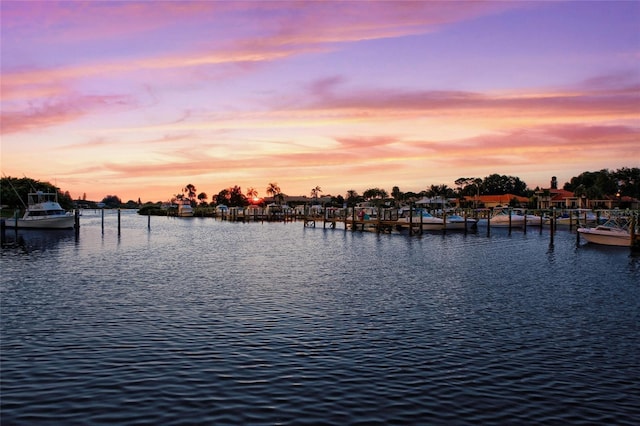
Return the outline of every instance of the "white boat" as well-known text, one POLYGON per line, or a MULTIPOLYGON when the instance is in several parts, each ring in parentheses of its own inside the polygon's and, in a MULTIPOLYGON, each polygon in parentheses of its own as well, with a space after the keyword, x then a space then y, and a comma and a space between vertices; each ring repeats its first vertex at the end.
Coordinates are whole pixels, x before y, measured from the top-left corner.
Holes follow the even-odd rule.
POLYGON ((178 200, 178 209, 177 216, 180 217, 192 217, 194 214, 193 209, 192 209, 190 200, 178 200))
POLYGON ((615 219, 612 219, 603 224, 593 227, 578 228, 577 231, 587 242, 595 244, 614 246, 630 247, 632 242, 630 233, 629 226, 622 223, 615 219))
POLYGON ((494 207, 493 213, 490 218, 490 227, 523 227, 525 222, 525 217, 514 212, 509 210, 509 208, 503 207, 494 207))
POLYGON ((526 210, 522 209, 513 209, 513 212, 517 215, 525 217, 527 226, 542 226, 548 222, 548 218, 532 214, 526 213, 526 210))
POLYGON ((572 224, 574 225, 579 224, 583 225, 588 224, 596 224, 598 219, 596 213, 589 209, 577 209, 567 212, 556 218, 556 225, 568 225, 572 224))
POLYGON ((472 227, 476 225, 476 219, 472 218, 467 218, 465 223, 465 218, 456 214, 446 214, 446 220, 445 229, 450 230, 464 230, 468 227, 472 227))
POLYGON ((436 217, 432 215, 426 211, 418 209, 413 216, 409 216, 405 217, 399 219, 398 222, 405 225, 410 223, 414 226, 422 225, 422 230, 431 231, 436 231, 443 230, 445 227, 443 219, 436 217))
POLYGON ((6 219, 6 227, 15 228, 46 229, 69 229, 74 228, 75 220, 73 213, 67 212, 61 207, 58 201, 57 193, 47 193, 40 191, 28 194, 28 205, 22 218, 17 217, 12 219, 6 219))

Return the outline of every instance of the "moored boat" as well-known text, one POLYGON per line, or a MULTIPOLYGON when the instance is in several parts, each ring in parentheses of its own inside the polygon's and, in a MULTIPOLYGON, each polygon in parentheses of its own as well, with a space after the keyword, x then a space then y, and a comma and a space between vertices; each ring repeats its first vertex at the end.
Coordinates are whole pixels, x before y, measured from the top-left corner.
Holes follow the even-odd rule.
POLYGON ((604 224, 593 227, 588 227, 578 228, 577 231, 587 242, 595 244, 614 246, 630 247, 632 243, 629 225, 617 219, 611 219, 604 224))
POLYGON ((415 226, 421 225, 422 230, 431 231, 437 231, 445 229, 444 219, 436 217, 424 210, 418 209, 414 215, 401 218, 397 222, 403 225, 405 225, 410 223, 415 226))
POLYGON ((476 225, 476 219, 472 218, 465 218, 459 215, 455 214, 447 214, 445 218, 445 224, 444 228, 448 230, 464 230, 468 227, 472 227, 476 225))
POLYGON ((525 217, 527 227, 528 226, 542 226, 548 222, 548 218, 533 214, 529 214, 526 210, 522 209, 514 209, 513 212, 517 215, 525 217))
POLYGON ((180 217, 192 217, 194 214, 191 204, 190 200, 179 200, 178 203, 178 207, 177 216, 180 217))
MULTIPOLYGON (((492 213, 490 217, 490 227, 505 227, 520 228, 524 226, 525 221, 525 217, 514 212, 507 207, 498 206, 494 208, 492 213)), ((486 225, 488 221, 484 220, 481 222, 486 225)))
POLYGON ((51 229, 69 229, 74 228, 75 220, 73 213, 67 212, 62 208, 58 202, 57 193, 47 193, 39 191, 28 194, 28 203, 22 217, 17 217, 6 220, 6 226, 12 228, 51 229))
POLYGON ((596 224, 598 219, 596 213, 589 209, 575 209, 564 213, 560 216, 555 219, 556 224, 559 225, 582 224, 580 225, 591 224, 596 224))

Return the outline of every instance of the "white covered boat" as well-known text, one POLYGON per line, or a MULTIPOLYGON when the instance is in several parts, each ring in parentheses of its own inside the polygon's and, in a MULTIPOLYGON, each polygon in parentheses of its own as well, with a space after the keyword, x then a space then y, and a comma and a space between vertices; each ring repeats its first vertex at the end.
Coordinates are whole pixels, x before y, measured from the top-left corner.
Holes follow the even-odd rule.
POLYGON ((476 225, 476 219, 472 218, 467 218, 465 223, 465 218, 459 215, 455 214, 446 214, 446 221, 445 228, 448 230, 464 230, 468 227, 472 227, 476 225))
POLYGON ((6 219, 6 226, 12 228, 49 229, 69 229, 74 228, 75 220, 73 213, 67 212, 61 207, 58 201, 57 193, 47 193, 40 191, 28 193, 28 204, 26 207, 24 215, 20 218, 6 219))
POLYGON ((177 216, 180 217, 192 217, 194 214, 191 204, 190 200, 186 199, 188 200, 178 200, 178 207, 177 216))
POLYGON ((498 207, 500 206, 494 208, 493 212, 490 218, 490 227, 507 227, 511 226, 513 228, 523 227, 525 222, 525 217, 514 212, 509 210, 509 208, 505 207, 498 207))
POLYGON ((548 222, 548 218, 537 215, 527 213, 526 210, 520 209, 514 209, 512 213, 516 213, 514 214, 525 217, 527 226, 542 226, 548 222))
POLYGON ((588 209, 574 209, 576 210, 569 211, 556 218, 556 225, 568 225, 572 224, 574 225, 579 224, 583 225, 588 224, 596 224, 597 220, 597 215, 592 210, 588 209))
POLYGON ((614 246, 630 247, 632 243, 629 227, 630 226, 616 219, 612 219, 603 224, 593 227, 588 227, 578 228, 577 231, 587 242, 595 244, 614 246))
POLYGON ((422 230, 431 231, 436 231, 443 230, 445 226, 442 218, 435 217, 426 211, 418 209, 413 216, 409 216, 405 217, 399 219, 398 222, 402 224, 407 224, 411 223, 413 226, 417 226, 421 224, 422 230))

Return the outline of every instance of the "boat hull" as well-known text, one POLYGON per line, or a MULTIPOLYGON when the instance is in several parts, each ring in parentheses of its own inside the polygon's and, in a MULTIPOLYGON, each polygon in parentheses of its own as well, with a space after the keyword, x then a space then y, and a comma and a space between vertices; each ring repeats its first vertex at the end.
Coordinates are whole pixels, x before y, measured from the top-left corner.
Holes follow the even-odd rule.
POLYGON ((545 225, 548 221, 548 219, 546 218, 542 218, 539 216, 526 216, 526 220, 527 226, 541 226, 545 225))
POLYGON ((595 225, 598 221, 594 218, 595 219, 587 219, 586 222, 584 218, 580 218, 572 217, 573 218, 565 217, 560 217, 555 220, 556 225, 567 225, 565 226, 580 224, 580 225, 591 224, 595 225))
POLYGON ((444 228, 447 230, 465 230, 469 227, 474 227, 476 224, 476 220, 472 218, 467 218, 467 220, 459 216, 453 217, 447 217, 446 222, 444 228))
POLYGON ((590 228, 578 228, 577 231, 588 243, 612 246, 631 247, 631 240, 630 233, 624 230, 612 229, 590 228))
POLYGON ((425 231, 440 231, 444 229, 444 224, 442 223, 423 223, 422 226, 422 230, 425 231))
POLYGON ((495 217, 490 219, 490 227, 505 227, 520 228, 524 226, 524 217, 512 217, 511 224, 508 217, 495 217))
POLYGON ((419 218, 413 217, 411 221, 408 217, 398 221, 401 226, 405 226, 409 225, 413 226, 417 228, 421 226, 422 231, 440 231, 446 228, 442 219, 430 217, 431 218, 425 218, 422 220, 419 218))
POLYGON ((69 215, 45 218, 29 219, 30 218, 7 219, 5 223, 7 228, 42 229, 70 229, 74 228, 75 220, 73 216, 69 215))

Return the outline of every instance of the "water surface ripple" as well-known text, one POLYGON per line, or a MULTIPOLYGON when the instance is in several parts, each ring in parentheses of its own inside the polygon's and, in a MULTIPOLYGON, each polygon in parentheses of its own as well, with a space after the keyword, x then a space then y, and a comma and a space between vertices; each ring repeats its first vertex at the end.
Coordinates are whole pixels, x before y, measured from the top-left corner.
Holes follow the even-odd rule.
POLYGON ((1 425, 73 424, 217 424, 353 425, 426 424, 637 424, 640 414, 640 259, 623 249, 576 244, 576 234, 560 229, 551 244, 549 230, 505 231, 435 234, 412 237, 303 227, 302 223, 233 223, 204 219, 151 218, 151 229, 147 230, 147 218, 123 211, 121 236, 117 235, 115 214, 106 215, 103 234, 100 217, 85 211, 78 239, 72 231, 21 231, 18 244, 1 250, 1 425))

